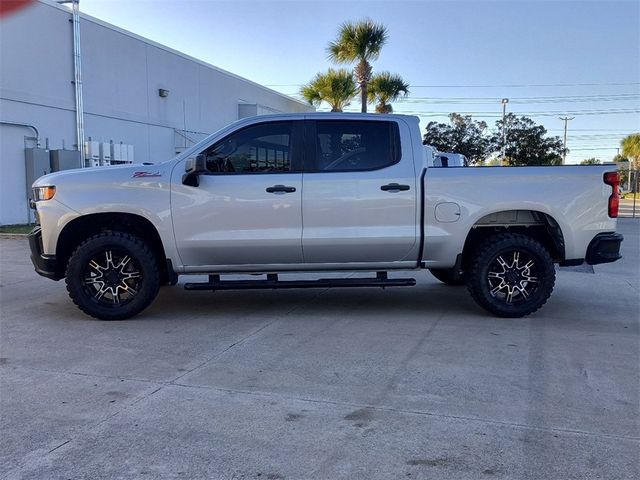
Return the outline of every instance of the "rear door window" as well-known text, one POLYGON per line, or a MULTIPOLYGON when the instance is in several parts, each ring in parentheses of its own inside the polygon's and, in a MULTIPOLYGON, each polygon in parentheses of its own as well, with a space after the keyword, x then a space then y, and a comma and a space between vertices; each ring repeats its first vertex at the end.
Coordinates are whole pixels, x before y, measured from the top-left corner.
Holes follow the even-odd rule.
POLYGON ((316 128, 312 130, 310 150, 315 161, 305 170, 320 172, 360 171, 374 170, 387 167, 399 162, 401 154, 398 125, 394 122, 346 120, 321 120, 314 122, 316 128))

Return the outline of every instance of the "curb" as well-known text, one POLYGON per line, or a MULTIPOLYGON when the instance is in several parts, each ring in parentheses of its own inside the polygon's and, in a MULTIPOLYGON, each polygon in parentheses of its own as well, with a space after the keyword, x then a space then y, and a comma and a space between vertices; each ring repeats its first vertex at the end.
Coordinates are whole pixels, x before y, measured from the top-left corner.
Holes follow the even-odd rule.
POLYGON ((26 239, 28 236, 28 234, 10 233, 0 233, 0 239, 26 239))

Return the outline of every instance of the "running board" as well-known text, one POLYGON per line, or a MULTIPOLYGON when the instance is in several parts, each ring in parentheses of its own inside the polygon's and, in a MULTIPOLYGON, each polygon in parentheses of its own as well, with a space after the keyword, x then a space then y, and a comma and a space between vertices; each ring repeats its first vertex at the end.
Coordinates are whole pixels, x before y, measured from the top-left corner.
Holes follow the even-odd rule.
POLYGON ((279 280, 277 274, 268 274, 266 280, 220 280, 220 275, 209 275, 209 282, 201 283, 186 283, 184 286, 185 290, 238 290, 263 289, 319 288, 354 287, 387 287, 414 286, 417 281, 413 278, 406 278, 388 279, 386 272, 379 272, 375 278, 340 278, 309 280, 279 280))

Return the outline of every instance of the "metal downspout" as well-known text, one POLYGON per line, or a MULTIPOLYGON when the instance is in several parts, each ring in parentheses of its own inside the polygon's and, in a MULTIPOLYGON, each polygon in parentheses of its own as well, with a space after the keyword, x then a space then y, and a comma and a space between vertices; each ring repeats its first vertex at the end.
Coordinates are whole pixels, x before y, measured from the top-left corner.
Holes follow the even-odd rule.
MULTIPOLYGON (((84 116, 82 84, 82 68, 81 45, 79 5, 79 0, 72 0, 73 26, 73 44, 74 66, 74 82, 75 90, 76 112, 77 142, 77 150, 81 152, 81 159, 83 155, 84 143, 84 116)), ((81 163, 84 168, 85 165, 84 160, 81 163)))

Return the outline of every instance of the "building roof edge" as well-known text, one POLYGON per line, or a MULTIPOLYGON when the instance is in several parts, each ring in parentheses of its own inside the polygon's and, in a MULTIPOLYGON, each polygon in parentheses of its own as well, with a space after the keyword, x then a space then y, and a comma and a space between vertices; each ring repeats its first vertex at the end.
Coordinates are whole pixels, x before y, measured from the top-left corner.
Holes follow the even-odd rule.
MULTIPOLYGON (((80 12, 80 16, 83 20, 92 22, 96 24, 150 45, 199 64, 200 65, 260 88, 270 93, 275 94, 286 99, 297 103, 306 107, 310 107, 307 103, 262 85, 254 81, 228 71, 204 61, 152 40, 87 14, 80 12)), ((53 0, 37 0, 38 2, 70 14, 72 10, 59 4, 53 0)))

